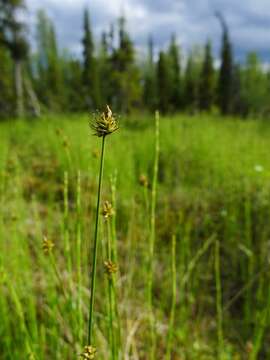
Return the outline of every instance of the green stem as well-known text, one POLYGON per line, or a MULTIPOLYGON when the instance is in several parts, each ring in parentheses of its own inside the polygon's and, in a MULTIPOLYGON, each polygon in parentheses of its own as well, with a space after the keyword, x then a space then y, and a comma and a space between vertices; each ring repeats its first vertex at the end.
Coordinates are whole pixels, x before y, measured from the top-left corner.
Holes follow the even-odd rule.
POLYGON ((171 266, 172 266, 171 270, 172 278, 172 300, 170 318, 169 329, 167 342, 167 346, 166 359, 169 360, 171 359, 172 339, 173 339, 174 327, 175 317, 176 297, 176 239, 175 234, 172 238, 172 245, 171 262, 171 266))
MULTIPOLYGON (((112 360, 116 360, 116 346, 115 342, 114 325, 114 313, 115 305, 114 307, 115 300, 114 285, 113 287, 114 281, 114 274, 110 274, 112 275, 108 275, 108 288, 109 310, 109 335, 111 350, 111 356, 112 360)), ((109 219, 107 219, 107 259, 112 262, 112 252, 111 235, 110 228, 109 219)))
POLYGON ((148 287, 148 303, 150 319, 150 328, 151 342, 150 359, 153 360, 155 359, 156 339, 155 326, 155 322, 153 310, 153 283, 154 261, 155 234, 155 227, 156 205, 156 200, 158 168, 159 154, 159 114, 160 113, 156 112, 155 119, 156 120, 155 125, 156 129, 155 134, 155 156, 154 165, 153 180, 152 189, 151 206, 150 229, 149 252, 149 264, 148 287))
POLYGON ((221 283, 220 262, 220 244, 218 240, 216 240, 215 245, 215 270, 216 292, 216 299, 217 321, 217 325, 218 347, 218 359, 222 359, 223 349, 224 340, 223 337, 223 324, 222 303, 222 290, 221 283))
POLYGON ((69 183, 68 172, 65 171, 64 176, 64 191, 63 196, 64 194, 64 229, 65 249, 65 253, 66 259, 68 263, 68 271, 71 276, 72 268, 71 251, 70 247, 69 228, 68 222, 69 220, 69 188, 69 183))
POLYGON ((95 230, 94 237, 94 244, 92 264, 91 283, 91 287, 90 302, 89 311, 88 334, 88 345, 92 345, 93 316, 94 314, 94 297, 95 293, 96 271, 97 258, 98 242, 98 236, 99 218, 100 200, 101 194, 102 182, 104 162, 105 139, 105 135, 102 138, 102 148, 100 164, 98 191, 96 210, 95 230))
POLYGON ((82 284, 81 263, 82 265, 81 256, 81 175, 80 171, 78 171, 77 180, 77 197, 76 201, 77 213, 77 237, 76 235, 77 241, 77 270, 78 292, 78 304, 77 302, 78 310, 78 334, 79 340, 81 343, 83 337, 82 330, 83 317, 82 314, 82 284))

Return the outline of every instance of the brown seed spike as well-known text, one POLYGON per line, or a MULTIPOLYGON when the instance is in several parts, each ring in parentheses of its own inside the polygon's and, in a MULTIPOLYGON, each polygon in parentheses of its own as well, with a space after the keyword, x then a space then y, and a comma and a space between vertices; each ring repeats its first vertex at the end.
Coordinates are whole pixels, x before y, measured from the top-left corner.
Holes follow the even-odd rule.
POLYGON ((105 219, 107 219, 113 217, 115 213, 114 209, 112 205, 109 201, 105 201, 103 205, 102 214, 105 219))
POLYGON ((94 117, 94 121, 91 125, 91 127, 94 131, 94 135, 98 136, 99 137, 105 137, 105 136, 110 134, 117 130, 118 130, 118 123, 115 116, 112 112, 109 106, 107 105, 105 110, 103 113, 99 114, 94 117))
POLYGON ((108 276, 110 276, 118 271, 118 265, 114 263, 110 260, 106 261, 104 263, 105 270, 108 276))

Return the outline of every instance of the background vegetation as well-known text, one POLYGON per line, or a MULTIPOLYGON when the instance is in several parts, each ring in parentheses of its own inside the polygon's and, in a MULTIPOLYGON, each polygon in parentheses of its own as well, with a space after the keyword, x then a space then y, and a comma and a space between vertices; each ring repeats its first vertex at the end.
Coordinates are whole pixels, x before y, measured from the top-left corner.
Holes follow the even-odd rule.
MULTIPOLYGON (((268 347, 270 297, 269 278, 269 175, 269 126, 264 122, 248 120, 244 122, 234 119, 219 122, 206 116, 193 119, 180 116, 161 119, 160 140, 160 158, 158 184, 153 294, 156 322, 157 348, 156 359, 163 359, 166 351, 172 296, 171 250, 172 236, 176 235, 176 306, 172 340, 172 359, 218 359, 216 307, 218 303, 216 292, 215 244, 218 239, 220 246, 220 264, 222 324, 223 334, 222 355, 224 359, 269 358, 268 347)), ((99 156, 97 139, 90 136, 86 117, 75 118, 53 117, 35 123, 17 122, 11 128, 8 122, 1 125, 1 292, 0 354, 3 359, 19 359, 30 350, 40 359, 75 359, 82 349, 85 328, 80 317, 87 318, 88 298, 88 254, 92 239, 99 156), (44 236, 54 242, 53 260, 42 252, 42 241, 44 236), (67 233, 71 248, 68 255, 65 251, 65 240, 67 233), (81 253, 77 248, 79 223, 81 231, 81 253), (68 191, 68 223, 65 219, 65 200, 68 191), (81 208, 78 209, 78 189, 81 193, 81 208), (81 181, 78 188, 78 173, 81 181)), ((111 180, 116 187, 115 212, 119 271, 116 283, 122 334, 123 358, 148 359, 150 345, 147 300, 147 264, 149 231, 145 193, 150 196, 150 188, 142 186, 141 175, 145 174, 151 187, 154 153, 154 121, 150 118, 141 118, 139 129, 137 118, 129 118, 121 123, 121 130, 109 139, 105 168, 104 193, 101 199, 112 201, 111 180)), ((96 344, 100 358, 108 359, 108 338, 106 334, 106 277, 100 260, 98 270, 96 344)), ((106 260, 106 222, 101 221, 102 258, 106 260)))
POLYGON ((249 115, 263 117, 269 116, 269 91, 270 85, 269 72, 263 65, 255 52, 248 53, 245 61, 240 64, 235 61, 228 27, 222 15, 217 13, 217 21, 221 23, 222 36, 219 67, 212 54, 211 39, 207 41, 204 48, 196 46, 187 54, 183 52, 176 40, 176 33, 172 35, 167 49, 157 49, 151 36, 149 37, 147 54, 138 56, 132 40, 127 31, 125 18, 121 17, 110 25, 110 30, 102 33, 101 39, 96 39, 93 34, 89 13, 86 8, 82 15, 81 56, 77 58, 57 43, 57 28, 42 9, 37 13, 35 35, 35 44, 27 41, 27 26, 21 19, 20 13, 25 10, 24 0, 0 0, 0 30, 1 104, 1 117, 32 115, 37 116, 45 112, 79 112, 98 109, 108 103, 116 111, 128 113, 135 109, 153 111, 158 108, 162 113, 171 113, 181 111, 192 113, 209 111, 214 112, 220 111, 224 115, 232 114, 244 117, 249 115))
POLYGON ((210 38, 204 48, 196 47, 186 55, 177 44, 176 35, 172 34, 168 48, 158 52, 150 35, 145 58, 138 57, 124 18, 119 18, 98 40, 93 36, 88 9, 82 13, 82 56, 76 58, 58 44, 55 26, 43 10, 37 13, 36 44, 27 42, 27 27, 21 15, 26 9, 23 0, 0 0, 0 237, 0 358, 6 360, 37 359, 78 359, 87 343, 87 328, 89 297, 89 273, 92 255, 101 140, 91 136, 88 113, 92 113, 108 104, 119 114, 120 130, 107 139, 99 239, 101 243, 98 255, 94 328, 94 345, 99 359, 185 360, 270 359, 269 347, 270 313, 269 248, 270 184, 269 125, 270 75, 255 53, 248 54, 245 63, 236 63, 228 27, 222 15, 216 14, 222 30, 220 65, 213 58, 210 38), (153 111, 160 109, 159 153, 153 111))

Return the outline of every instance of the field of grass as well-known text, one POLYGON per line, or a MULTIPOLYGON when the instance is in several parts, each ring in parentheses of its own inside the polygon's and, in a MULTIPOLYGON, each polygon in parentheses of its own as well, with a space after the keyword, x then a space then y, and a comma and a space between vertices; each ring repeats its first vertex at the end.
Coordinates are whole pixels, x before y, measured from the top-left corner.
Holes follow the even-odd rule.
MULTIPOLYGON (((102 205, 106 199, 113 204, 113 215, 109 220, 103 217, 100 222, 100 245, 98 254, 94 333, 97 359, 183 360, 188 359, 270 359, 269 341, 270 337, 270 124, 262 121, 212 118, 205 116, 191 117, 185 115, 160 119, 160 144, 155 221, 153 265, 149 266, 151 247, 151 220, 152 186, 155 157, 155 118, 148 116, 120 118, 120 129, 107 138, 102 196, 102 205), (108 260, 107 247, 108 239, 112 242, 116 253, 118 270, 113 276, 113 299, 114 317, 111 319, 110 278, 104 270, 104 261, 108 260), (149 279, 153 276, 152 301, 153 319, 149 306, 149 279), (113 343, 117 354, 111 351, 113 343)), ((89 283, 93 242, 101 140, 91 135, 88 116, 67 117, 52 117, 37 121, 11 121, 0 124, 0 359, 9 360, 35 359, 40 360, 70 360, 79 358, 87 341, 87 324, 89 300, 89 283)))

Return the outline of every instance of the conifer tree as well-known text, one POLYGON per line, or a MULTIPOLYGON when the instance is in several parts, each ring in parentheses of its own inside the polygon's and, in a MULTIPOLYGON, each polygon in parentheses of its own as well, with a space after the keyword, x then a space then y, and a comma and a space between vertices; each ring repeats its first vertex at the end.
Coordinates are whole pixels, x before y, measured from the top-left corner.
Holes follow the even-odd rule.
POLYGON ((173 34, 171 38, 171 41, 168 54, 169 56, 169 64, 171 80, 171 97, 170 101, 174 110, 179 110, 181 107, 181 95, 182 97, 181 90, 181 66, 179 54, 180 54, 179 50, 179 46, 177 44, 175 34, 173 34))
POLYGON ((200 76, 200 88, 199 95, 200 105, 200 109, 204 111, 208 111, 212 109, 211 108, 214 102, 214 78, 215 74, 214 73, 213 60, 211 50, 211 45, 210 41, 208 41, 205 47, 205 51, 203 63, 200 76))
POLYGON ((217 12, 217 16, 221 24, 223 33, 222 36, 221 62, 219 77, 218 88, 218 103, 222 114, 226 115, 230 113, 232 105, 232 95, 233 73, 233 58, 231 42, 230 41, 228 28, 222 15, 217 12))
POLYGON ((171 90, 171 86, 169 70, 169 64, 167 55, 162 51, 159 53, 159 57, 157 65, 157 80, 158 102, 158 108, 162 113, 166 113, 170 110, 171 90))
POLYGON ((184 107, 193 113, 197 110, 198 104, 198 87, 195 70, 195 65, 192 52, 189 55, 185 71, 184 80, 184 107))
POLYGON ((83 72, 82 77, 84 88, 87 105, 87 107, 95 108, 99 108, 101 103, 100 94, 99 81, 99 77, 97 63, 95 56, 95 49, 93 37, 91 29, 89 13, 88 9, 84 9, 83 23, 84 33, 82 41, 83 47, 83 72))
POLYGON ((139 104, 141 98, 140 77, 139 70, 135 62, 135 49, 130 37, 126 29, 125 22, 125 18, 121 17, 118 22, 118 47, 113 49, 113 52, 111 57, 112 81, 113 94, 112 95, 112 103, 117 108, 123 112, 128 112, 135 106, 139 104))
POLYGON ((154 46, 152 37, 150 35, 148 42, 148 54, 146 62, 144 78, 144 87, 143 91, 144 103, 147 108, 153 111, 156 107, 156 76, 155 72, 154 55, 154 46))
POLYGON ((36 59, 37 63, 38 77, 36 80, 36 86, 39 97, 44 105, 53 110, 61 110, 65 103, 65 90, 62 67, 62 60, 59 53, 54 25, 44 10, 39 10, 37 17, 37 28, 36 32, 37 46, 37 52, 36 59))
POLYGON ((100 87, 100 91, 102 95, 102 107, 103 107, 107 104, 111 103, 111 99, 113 91, 112 86, 112 81, 111 76, 112 72, 110 58, 111 52, 110 35, 109 33, 103 32, 101 36, 100 50, 99 55, 98 61, 99 63, 99 75, 100 87))

